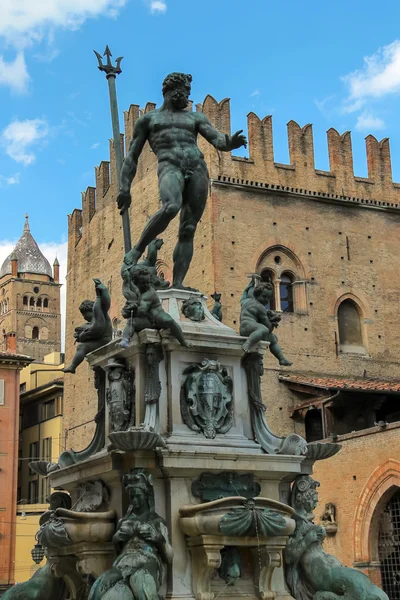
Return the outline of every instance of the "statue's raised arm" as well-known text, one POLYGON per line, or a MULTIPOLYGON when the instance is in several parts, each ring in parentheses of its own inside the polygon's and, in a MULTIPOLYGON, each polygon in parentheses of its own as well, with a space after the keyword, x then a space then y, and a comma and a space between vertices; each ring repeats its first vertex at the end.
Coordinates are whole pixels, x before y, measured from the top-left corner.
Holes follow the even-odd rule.
POLYGON ((130 187, 136 172, 138 158, 147 139, 158 161, 158 178, 161 207, 148 221, 140 238, 129 253, 129 257, 133 264, 137 264, 146 247, 165 230, 172 219, 180 212, 180 220, 178 240, 173 256, 173 278, 172 287, 184 289, 183 282, 193 257, 193 242, 196 229, 205 208, 209 189, 209 176, 204 157, 196 144, 199 133, 216 148, 222 151, 229 151, 246 145, 247 141, 241 130, 231 136, 218 132, 203 113, 187 110, 191 86, 192 76, 184 73, 171 73, 164 80, 162 87, 164 100, 162 106, 141 116, 135 126, 131 145, 121 171, 121 183, 117 201, 121 211, 127 210, 131 202, 130 187))
POLYGON ((212 145, 218 150, 228 152, 241 147, 247 147, 247 139, 242 130, 238 131, 231 136, 219 132, 210 122, 206 115, 200 112, 195 115, 196 116, 198 132, 212 145))

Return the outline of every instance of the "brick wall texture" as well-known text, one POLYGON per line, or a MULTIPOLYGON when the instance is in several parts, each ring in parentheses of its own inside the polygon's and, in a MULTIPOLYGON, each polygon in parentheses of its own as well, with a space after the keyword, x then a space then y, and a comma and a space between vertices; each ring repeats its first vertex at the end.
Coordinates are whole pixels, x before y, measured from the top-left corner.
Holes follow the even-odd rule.
MULTIPOLYGON (((315 170, 312 125, 301 127, 292 120, 288 125, 290 165, 274 163, 271 116, 262 119, 250 112, 248 116, 249 159, 218 152, 200 138, 199 143, 209 167, 211 183, 207 207, 196 232, 195 255, 186 282, 209 295, 215 290, 223 293, 224 322, 238 330, 241 294, 248 281, 247 275, 272 264, 275 250, 281 258, 280 270, 290 270, 299 282, 298 311, 283 314, 278 336, 286 355, 294 364, 290 369, 281 369, 271 355, 266 356, 263 385, 268 421, 273 430, 282 435, 292 432, 304 433, 303 425, 290 419, 291 410, 300 399, 277 379, 279 374, 299 371, 350 377, 398 377, 400 338, 395 305, 400 294, 398 241, 400 236, 400 185, 392 182, 389 141, 378 142, 372 135, 366 138, 368 179, 354 176, 350 133, 340 135, 334 128, 327 132, 330 172, 315 170), (353 298, 360 307, 365 355, 337 353, 338 326, 337 309, 342 298, 353 298)), ((104 161, 95 169, 96 187, 89 187, 82 197, 82 206, 69 216, 69 246, 67 298, 66 361, 70 361, 74 352, 73 331, 82 319, 77 308, 83 299, 95 297, 92 277, 99 277, 109 285, 112 297, 111 318, 119 318, 123 301, 119 271, 123 253, 121 218, 116 207, 116 179, 114 150, 111 142, 109 162, 104 161)), ((340 454, 316 467, 315 472, 321 483, 320 504, 335 502, 338 508, 339 532, 327 541, 327 546, 348 566, 355 562, 355 517, 359 501, 374 471, 400 452, 400 439, 396 427, 385 431, 371 430, 368 435, 347 436, 340 454)), ((66 376, 64 414, 65 446, 81 450, 91 439, 96 404, 91 373, 84 363, 75 376, 66 376)), ((146 143, 132 187, 133 204, 130 211, 133 242, 137 240, 146 221, 159 207, 155 157, 146 143)), ((202 105, 197 105, 220 131, 230 133, 230 100, 217 101, 208 95, 202 105)), ((160 257, 167 280, 172 266, 171 258, 176 239, 178 220, 174 219, 165 235, 160 257)), ((129 146, 134 124, 141 112, 138 106, 132 105, 125 115, 125 148, 129 146)), ((154 109, 154 104, 148 103, 144 111, 154 109)), ((358 562, 374 559, 363 556, 358 562)), ((379 577, 372 568, 372 577, 379 577)))

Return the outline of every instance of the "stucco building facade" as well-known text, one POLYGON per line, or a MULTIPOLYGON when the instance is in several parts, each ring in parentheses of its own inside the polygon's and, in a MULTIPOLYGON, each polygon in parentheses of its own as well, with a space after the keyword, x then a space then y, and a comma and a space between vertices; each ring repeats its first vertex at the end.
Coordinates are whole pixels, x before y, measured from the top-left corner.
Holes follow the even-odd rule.
MULTIPOLYGON (((224 322, 238 331, 241 294, 252 272, 274 283, 273 308, 282 312, 282 321, 277 333, 286 356, 294 362, 291 368, 281 368, 270 354, 264 362, 263 390, 270 427, 281 435, 295 432, 306 436, 308 440, 334 439, 343 444, 340 454, 315 468, 316 478, 320 480, 321 512, 328 501, 336 506, 337 531, 327 538, 327 547, 347 565, 356 565, 378 582, 383 580, 390 597, 396 584, 386 579, 390 560, 390 571, 400 570, 395 531, 400 527, 397 494, 400 476, 400 463, 395 459, 400 449, 399 424, 400 379, 399 366, 400 337, 396 309, 399 287, 400 185, 392 182, 389 141, 366 137, 368 178, 354 176, 350 133, 327 132, 330 171, 315 170, 312 127, 288 123, 289 165, 274 162, 271 117, 261 119, 251 112, 248 116, 249 158, 217 152, 203 140, 199 140, 211 177, 207 207, 196 232, 195 257, 185 282, 209 295, 216 290, 222 293, 224 322)), ((111 143, 110 161, 104 161, 95 169, 96 185, 82 194, 82 206, 69 216, 69 241, 66 363, 73 355, 73 330, 81 321, 78 308, 83 299, 95 296, 91 277, 99 277, 108 285, 112 298, 111 316, 116 329, 121 327, 122 296, 119 269, 123 254, 121 218, 115 205, 116 181, 114 151, 111 143)), ((85 364, 65 380, 64 441, 66 447, 82 448, 91 440, 96 404, 91 374, 85 364)), ((132 188, 132 238, 136 241, 147 219, 159 206, 155 157, 146 144, 132 188)), ((221 132, 230 133, 229 99, 219 103, 209 96, 198 106, 221 132)), ((170 280, 178 222, 176 218, 165 235, 157 267, 170 280)), ((140 109, 133 104, 125 114, 125 138, 120 142, 128 147, 140 109)), ((156 108, 149 102, 143 111, 156 108)))
POLYGON ((0 591, 5 590, 15 582, 16 530, 16 525, 18 465, 19 412, 20 371, 31 362, 31 358, 11 353, 0 352, 0 491, 0 591))

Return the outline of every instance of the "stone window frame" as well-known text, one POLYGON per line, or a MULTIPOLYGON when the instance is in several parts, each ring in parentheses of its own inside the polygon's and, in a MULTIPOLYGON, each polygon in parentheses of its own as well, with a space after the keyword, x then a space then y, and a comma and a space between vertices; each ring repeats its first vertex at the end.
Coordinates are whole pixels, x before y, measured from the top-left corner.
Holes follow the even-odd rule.
POLYGON ((336 321, 336 326, 339 355, 352 355, 365 356, 369 355, 369 348, 367 326, 368 319, 367 316, 367 311, 366 307, 359 297, 351 293, 346 293, 337 298, 335 305, 334 313, 336 321), (339 329, 339 319, 338 314, 340 305, 346 300, 349 300, 353 302, 357 310, 359 316, 361 329, 362 346, 349 346, 341 345, 339 329))
POLYGON ((400 462, 394 459, 389 459, 372 472, 361 493, 359 499, 354 517, 354 523, 353 538, 355 563, 366 567, 379 565, 378 541, 379 519, 382 512, 387 503, 393 495, 400 487, 400 462))
POLYGON ((293 300, 293 311, 284 311, 288 314, 307 314, 307 296, 305 271, 301 262, 294 252, 286 246, 279 244, 270 246, 263 251, 257 262, 255 272, 259 274, 266 270, 270 271, 273 275, 272 282, 274 286, 275 310, 282 313, 281 302, 280 286, 282 275, 287 275, 292 278, 293 300))

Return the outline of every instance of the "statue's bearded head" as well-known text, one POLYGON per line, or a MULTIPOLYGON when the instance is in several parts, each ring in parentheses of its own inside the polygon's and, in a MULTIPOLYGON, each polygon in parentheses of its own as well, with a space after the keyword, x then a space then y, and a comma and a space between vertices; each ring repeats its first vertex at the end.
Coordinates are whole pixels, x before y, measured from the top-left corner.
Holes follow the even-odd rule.
POLYGON ((200 298, 196 297, 191 297, 184 301, 182 307, 182 311, 185 317, 186 317, 193 321, 204 321, 205 317, 204 309, 200 298))
POLYGON ((186 74, 174 72, 168 75, 163 81, 162 92, 165 99, 168 97, 172 102, 173 106, 177 109, 182 109, 186 108, 188 104, 188 100, 191 90, 191 85, 192 77, 190 74, 186 74))

